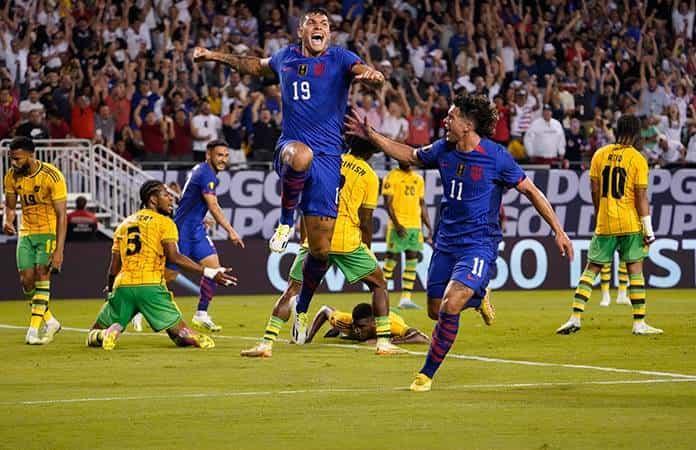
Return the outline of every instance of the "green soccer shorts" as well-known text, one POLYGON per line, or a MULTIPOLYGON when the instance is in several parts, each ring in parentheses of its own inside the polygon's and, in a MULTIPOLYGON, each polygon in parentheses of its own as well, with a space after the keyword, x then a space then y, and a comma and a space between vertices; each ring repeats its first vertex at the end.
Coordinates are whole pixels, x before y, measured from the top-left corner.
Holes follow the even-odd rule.
POLYGON ((417 228, 406 228, 406 235, 403 237, 399 236, 395 228, 389 228, 387 235, 387 253, 400 253, 406 251, 420 252, 423 248, 423 239, 421 230, 417 228))
POLYGON ((117 322, 125 329, 136 313, 141 312, 155 332, 170 328, 182 319, 182 315, 173 299, 172 293, 163 285, 128 285, 117 287, 109 296, 98 315, 96 322, 105 328, 117 322))
POLYGON ((604 265, 613 261, 614 252, 618 250, 621 261, 629 263, 641 261, 648 255, 648 248, 643 241, 643 234, 639 232, 626 235, 614 236, 604 236, 594 235, 591 241, 588 256, 589 261, 596 264, 604 265))
POLYGON ((37 266, 48 266, 50 257, 56 246, 56 234, 29 234, 31 235, 20 236, 17 243, 16 254, 17 267, 19 271, 31 269, 37 266))
MULTIPOLYGON (((329 265, 335 265, 343 273, 349 283, 352 284, 366 277, 374 272, 379 266, 376 258, 372 252, 363 244, 351 253, 329 253, 329 265)), ((301 247, 290 269, 290 279, 300 282, 303 280, 302 268, 304 260, 308 252, 307 248, 301 247)))

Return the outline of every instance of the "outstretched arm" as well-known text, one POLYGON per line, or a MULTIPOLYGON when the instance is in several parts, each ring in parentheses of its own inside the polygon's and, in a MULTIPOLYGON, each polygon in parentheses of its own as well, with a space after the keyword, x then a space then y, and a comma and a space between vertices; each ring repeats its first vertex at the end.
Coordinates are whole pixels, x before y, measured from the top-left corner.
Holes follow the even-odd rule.
POLYGON ((526 178, 516 186, 517 190, 529 199, 537 211, 551 227, 555 235, 556 244, 563 256, 567 256, 571 261, 573 258, 573 248, 572 244, 560 223, 557 216, 548 200, 544 195, 529 178, 526 178))
POLYGON ((369 141, 376 146, 381 149, 384 153, 398 161, 407 163, 411 165, 420 166, 421 162, 416 153, 416 149, 408 145, 397 142, 388 138, 377 132, 367 124, 367 118, 361 120, 354 110, 348 117, 346 123, 346 132, 347 134, 356 136, 369 141))
POLYGON ((415 328, 410 328, 404 336, 398 336, 391 339, 392 343, 397 345, 404 344, 408 344, 429 343, 430 340, 426 334, 415 328))
POLYGON ((225 216, 220 207, 215 194, 204 194, 203 196, 209 211, 217 223, 224 228, 232 242, 239 247, 244 248, 244 243, 242 239, 231 225, 225 216))
POLYGON ((211 51, 201 47, 195 47, 193 57, 195 62, 202 62, 211 61, 221 63, 230 66, 236 70, 242 75, 249 74, 253 76, 272 76, 274 73, 269 65, 270 58, 262 58, 247 56, 235 55, 221 52, 211 51))
POLYGON ((326 321, 328 321, 334 309, 330 306, 324 305, 320 309, 315 316, 310 327, 306 340, 306 343, 310 343, 316 334, 326 321))
POLYGON ((213 280, 222 286, 237 285, 237 278, 232 276, 227 273, 228 269, 222 268, 216 269, 204 267, 185 256, 179 253, 176 241, 163 241, 162 244, 166 260, 180 267, 187 272, 203 276, 213 280))
POLYGON ((351 72, 355 77, 354 79, 375 89, 379 88, 383 85, 385 78, 383 74, 379 71, 365 64, 356 64, 351 68, 351 72))

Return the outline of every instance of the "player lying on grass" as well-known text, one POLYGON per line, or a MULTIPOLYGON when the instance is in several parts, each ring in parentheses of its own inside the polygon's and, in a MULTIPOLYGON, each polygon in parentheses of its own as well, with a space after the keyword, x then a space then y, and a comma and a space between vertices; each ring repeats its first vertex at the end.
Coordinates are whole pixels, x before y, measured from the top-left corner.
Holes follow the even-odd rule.
POLYGON ((573 248, 552 207, 544 195, 525 174, 505 148, 489 139, 497 121, 497 110, 485 96, 460 95, 456 97, 444 121, 445 137, 428 146, 417 149, 390 139, 380 134, 354 114, 348 118, 346 132, 368 140, 398 161, 439 171, 443 190, 434 249, 428 273, 427 291, 429 316, 437 320, 426 361, 411 385, 412 391, 429 391, 435 374, 455 341, 459 327, 459 317, 463 309, 481 306, 502 237, 499 215, 503 193, 510 188, 514 188, 527 197, 554 232, 557 245, 561 253, 572 259, 573 248))
MULTIPOLYGON (((367 303, 360 303, 353 308, 352 313, 343 312, 326 305, 321 308, 313 319, 307 338, 308 343, 312 341, 314 337, 324 324, 328 321, 331 328, 323 337, 340 337, 346 339, 371 342, 376 339, 376 324, 372 306, 367 303)), ((429 337, 416 328, 409 327, 401 316, 390 310, 391 343, 396 344, 429 343, 429 337)))
POLYGON ((141 312, 154 331, 166 330, 170 338, 179 346, 194 346, 202 348, 214 348, 214 341, 209 337, 191 330, 186 324, 165 283, 165 261, 169 261, 192 273, 204 276, 222 285, 236 284, 236 278, 227 274, 227 269, 205 267, 180 254, 177 248, 178 234, 177 228, 171 217, 173 209, 173 198, 162 182, 151 180, 144 183, 140 189, 141 209, 124 220, 115 231, 107 284, 108 300, 103 306, 88 334, 87 345, 112 350, 118 338, 136 313, 141 312))
POLYGON ((22 219, 16 254, 17 267, 25 298, 31 302, 31 316, 25 342, 31 345, 41 345, 50 343, 62 327, 49 308, 51 273, 59 273, 63 260, 63 253, 67 227, 66 203, 67 189, 63 174, 55 166, 38 160, 35 156, 35 147, 32 139, 25 137, 17 137, 11 141, 9 147, 10 167, 4 179, 5 205, 3 232, 8 235, 16 235, 14 223, 16 213, 15 209, 18 199, 22 207, 22 219), (41 335, 39 330, 43 321, 44 325, 41 335))
MULTIPOLYGON (((329 262, 339 268, 349 283, 364 281, 372 292, 372 302, 376 317, 377 338, 376 349, 377 354, 391 354, 398 353, 402 350, 390 343, 389 300, 383 273, 370 249, 373 232, 373 212, 377 204, 379 188, 379 180, 376 173, 367 162, 376 149, 363 139, 353 139, 351 143, 351 154, 344 154, 341 172, 342 188, 340 192, 339 212, 332 240, 329 262)), ((290 317, 294 297, 300 292, 304 273, 302 269, 308 250, 304 245, 293 262, 290 272, 288 285, 285 291, 277 301, 266 327, 263 340, 253 348, 241 352, 241 356, 258 357, 271 357, 272 347, 282 326, 290 317)), ((306 333, 298 332, 297 328, 293 327, 292 334, 293 341, 298 344, 305 344, 306 333)), ((301 226, 306 226, 304 218, 301 226)))
POLYGON ((355 81, 379 88, 384 82, 384 74, 365 64, 356 54, 338 46, 331 46, 330 15, 325 9, 313 7, 302 15, 297 32, 299 44, 292 44, 278 51, 270 58, 228 54, 208 50, 198 47, 193 50, 195 62, 213 61, 230 66, 243 75, 278 79, 282 96, 282 132, 275 149, 274 168, 280 178, 281 194, 281 212, 279 224, 269 243, 271 251, 284 252, 293 231, 295 212, 301 210, 308 243, 308 251, 302 270, 303 284, 297 301, 294 327, 299 334, 307 335, 307 313, 314 291, 320 284, 329 267, 329 255, 338 213, 338 196, 341 180, 341 156, 345 148, 343 124, 351 82, 355 81))
POLYGON ((640 121, 635 115, 626 114, 617 121, 616 136, 617 142, 598 149, 592 157, 590 172, 592 199, 597 219, 595 232, 590 243, 587 266, 581 276, 575 292, 570 319, 555 331, 559 334, 572 334, 581 329, 581 317, 592 292, 592 286, 596 276, 604 266, 611 263, 617 250, 621 261, 626 263, 629 280, 628 292, 633 311, 633 335, 647 335, 662 334, 663 330, 650 326, 645 322, 646 306, 646 296, 642 262, 648 253, 648 246, 656 239, 652 226, 647 192, 649 179, 648 164, 643 156, 635 147, 640 140, 641 126, 640 121))

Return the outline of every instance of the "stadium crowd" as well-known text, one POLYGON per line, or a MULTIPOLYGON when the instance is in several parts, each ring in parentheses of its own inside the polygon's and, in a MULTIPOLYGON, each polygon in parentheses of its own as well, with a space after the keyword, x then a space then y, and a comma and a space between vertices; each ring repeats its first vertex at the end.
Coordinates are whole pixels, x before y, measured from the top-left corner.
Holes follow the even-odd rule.
POLYGON ((632 112, 642 116, 643 153, 653 165, 674 166, 696 163, 696 42, 694 38, 695 0, 605 1, 601 0, 491 1, 401 0, 285 1, 131 0, 3 0, 0 24, 0 140, 19 134, 37 138, 84 138, 109 146, 124 157, 141 161, 177 161, 202 160, 206 143, 220 136, 231 146, 233 162, 269 162, 280 131, 281 101, 276 79, 255 80, 215 63, 193 64, 193 48, 197 46, 262 57, 270 56, 294 39, 302 11, 309 6, 326 6, 333 22, 333 44, 349 48, 386 75, 388 82, 378 93, 355 84, 350 100, 354 108, 382 133, 412 145, 424 145, 443 135, 442 122, 453 95, 462 91, 486 95, 498 106, 499 118, 493 139, 506 145, 517 160, 582 168, 597 148, 614 140, 613 127, 622 113, 632 112))

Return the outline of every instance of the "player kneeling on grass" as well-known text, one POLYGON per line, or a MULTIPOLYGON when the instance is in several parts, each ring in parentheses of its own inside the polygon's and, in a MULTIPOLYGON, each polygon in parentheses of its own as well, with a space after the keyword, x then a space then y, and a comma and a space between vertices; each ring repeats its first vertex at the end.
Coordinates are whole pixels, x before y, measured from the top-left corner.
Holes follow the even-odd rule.
MULTIPOLYGON (((323 337, 340 337, 344 339, 372 342, 377 338, 377 328, 372 306, 367 303, 360 303, 353 308, 352 313, 343 312, 326 305, 321 308, 314 318, 309 331, 306 342, 311 342, 323 325, 328 321, 331 328, 323 337)), ((390 310, 389 316, 390 320, 391 343, 398 344, 429 343, 429 337, 419 330, 408 326, 402 316, 390 310)))
MULTIPOLYGON (((339 208, 329 256, 329 263, 339 268, 349 283, 364 282, 372 292, 372 303, 375 314, 377 340, 376 353, 382 356, 404 352, 390 342, 389 300, 384 275, 370 249, 373 232, 373 212, 377 204, 379 188, 379 180, 376 173, 367 162, 375 151, 375 147, 361 139, 356 138, 351 141, 351 153, 343 156, 341 172, 342 186, 340 192, 339 208)), ((303 276, 303 266, 309 250, 303 245, 291 267, 288 286, 275 305, 266 327, 263 340, 252 348, 241 352, 241 356, 256 357, 270 357, 272 353, 272 346, 277 337, 282 326, 289 318, 295 308, 293 299, 307 286, 302 284, 303 276)), ((297 344, 305 344, 308 322, 306 312, 296 313, 292 331, 293 341, 297 344)), ((303 219, 302 226, 306 228, 307 224, 303 219)))
POLYGON ((116 341, 133 317, 140 311, 156 333, 166 329, 169 336, 178 346, 194 346, 202 348, 214 348, 214 342, 210 337, 191 330, 183 320, 180 312, 165 284, 165 261, 169 261, 192 273, 202 275, 222 285, 236 284, 236 278, 227 274, 228 268, 206 268, 179 253, 177 248, 178 234, 177 228, 171 217, 173 209, 173 198, 162 182, 151 180, 144 183, 140 190, 142 209, 125 219, 115 231, 107 287, 109 295, 88 335, 87 345, 111 350, 115 347, 116 341))

